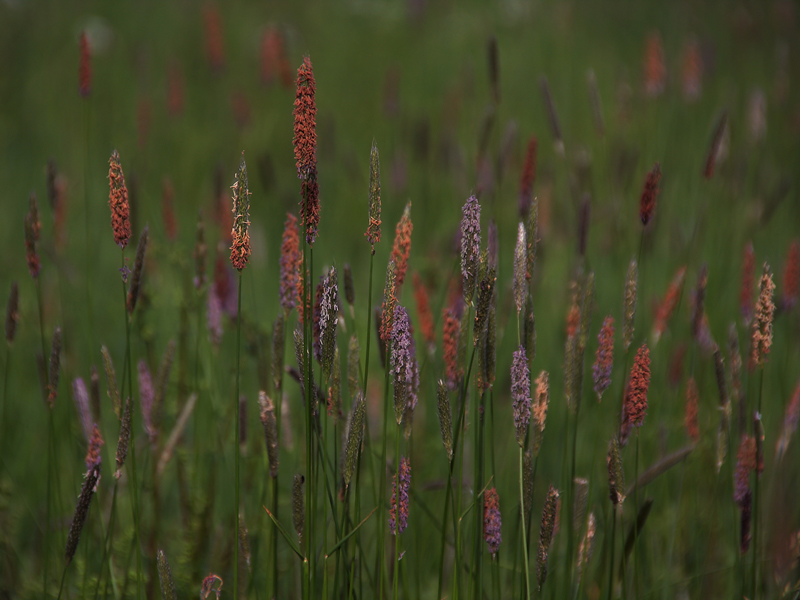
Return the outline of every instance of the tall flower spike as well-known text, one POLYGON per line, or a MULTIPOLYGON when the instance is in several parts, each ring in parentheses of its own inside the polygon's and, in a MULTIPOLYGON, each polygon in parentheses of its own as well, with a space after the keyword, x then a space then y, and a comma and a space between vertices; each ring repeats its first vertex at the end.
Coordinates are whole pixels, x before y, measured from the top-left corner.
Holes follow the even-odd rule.
POLYGON ((378 149, 375 141, 373 140, 370 156, 369 210, 369 223, 365 235, 371 246, 373 256, 375 244, 380 242, 381 236, 381 195, 380 172, 380 166, 378 149))
POLYGON ((306 231, 306 241, 311 247, 316 239, 319 219, 319 192, 317 180, 316 151, 317 138, 316 131, 316 111, 315 96, 316 86, 310 59, 307 55, 298 70, 296 86, 296 98, 294 104, 294 130, 293 143, 298 177, 301 181, 301 221, 306 231))
POLYGON ((638 268, 636 260, 631 260, 628 270, 626 278, 624 297, 623 326, 623 347, 626 354, 632 342, 634 331, 634 325, 637 302, 638 268))
POLYGON ((297 225, 297 219, 292 213, 287 213, 282 240, 280 263, 280 302, 286 316, 295 307, 298 298, 297 291, 300 279, 301 254, 299 248, 299 235, 297 225))
POLYGON ((643 344, 638 351, 634 361, 628 386, 625 408, 627 417, 634 426, 641 426, 643 422, 647 408, 647 397, 650 380, 650 366, 649 349, 646 344, 643 344))
POLYGON ((698 389, 694 378, 691 376, 687 383, 686 392, 685 425, 687 434, 694 443, 698 442, 700 438, 700 433, 698 423, 698 389))
POLYGON ((29 210, 25 218, 24 225, 26 253, 26 258, 30 274, 34 279, 38 278, 40 267, 40 263, 38 255, 36 251, 36 245, 40 236, 41 227, 35 193, 31 192, 29 199, 29 210))
POLYGON ((518 226, 518 231, 514 257, 514 265, 513 294, 518 316, 524 307, 525 298, 527 293, 527 282, 525 276, 527 272, 526 256, 527 246, 524 223, 520 222, 518 226))
POLYGON ((533 444, 534 454, 538 456, 539 449, 540 449, 546 422, 546 418, 549 402, 549 376, 548 372, 543 370, 537 378, 535 382, 536 388, 533 406, 533 416, 535 428, 533 444))
POLYGON ((514 352, 511 370, 511 393, 513 404, 514 421, 516 432, 516 438, 519 445, 523 447, 531 412, 530 381, 529 370, 524 348, 521 346, 514 352))
POLYGON ((475 195, 469 197, 462 209, 461 232, 461 247, 460 251, 463 293, 466 304, 471 304, 479 273, 480 243, 480 217, 481 207, 475 195))
POLYGON ((651 220, 655 207, 659 190, 659 183, 661 175, 660 163, 656 162, 651 171, 648 173, 640 199, 640 220, 645 227, 651 220))
POLYGON ((396 292, 396 266, 394 260, 390 260, 387 266, 387 269, 381 313, 380 330, 380 338, 385 344, 391 339, 395 309, 397 303, 396 292))
POLYGON ((422 334, 432 354, 436 341, 436 336, 433 318, 430 307, 428 292, 422 279, 418 272, 415 271, 413 277, 413 283, 415 299, 417 311, 417 317, 422 334))
POLYGON ((393 478, 393 490, 391 501, 389 523, 390 529, 393 535, 397 535, 403 533, 407 526, 409 511, 409 493, 411 473, 409 458, 405 457, 400 458, 399 476, 399 480, 396 472, 393 478))
POLYGON ((251 252, 250 248, 249 227, 249 212, 250 204, 246 165, 243 151, 240 163, 232 189, 233 193, 233 205, 232 212, 234 216, 232 231, 232 242, 230 259, 233 267, 240 271, 246 267, 251 252))
POLYGON ((125 180, 118 153, 115 149, 111 155, 109 162, 109 206, 111 210, 111 221, 115 243, 124 249, 127 245, 131 237, 130 208, 125 180))
POLYGON ((92 77, 91 66, 91 53, 88 39, 85 31, 82 30, 79 41, 80 54, 79 73, 79 92, 81 97, 85 98, 89 96, 91 92, 91 81, 92 77))
POLYGON ((399 305, 395 309, 391 340, 392 344, 391 351, 391 369, 390 373, 394 378, 394 400, 396 421, 400 424, 406 409, 414 382, 414 369, 413 342, 410 323, 406 309, 399 305))
POLYGON ((536 177, 537 155, 537 140, 535 136, 531 136, 530 140, 528 141, 524 164, 521 176, 519 196, 519 214, 521 219, 527 219, 530 210, 533 193, 533 188, 536 177))
POLYGON ((274 404, 265 391, 261 390, 259 394, 260 417, 264 428, 267 453, 270 467, 270 475, 273 479, 277 476, 279 464, 277 426, 274 404))
POLYGON ((493 559, 495 558, 502 540, 501 531, 501 515, 499 505, 499 498, 495 486, 485 491, 484 500, 484 538, 488 546, 493 559))
POLYGON ((594 389, 598 396, 598 400, 600 400, 604 391, 608 388, 611 382, 611 376, 613 364, 614 329, 613 325, 614 321, 613 317, 607 316, 604 321, 598 336, 598 345, 595 362, 593 366, 593 373, 594 389))
POLYGON ((396 273, 395 293, 399 297, 401 287, 404 281, 408 265, 411 243, 411 236, 413 229, 413 225, 410 216, 411 203, 408 202, 396 227, 394 243, 391 255, 391 260, 395 261, 396 273))
POLYGON ((759 296, 756 306, 752 330, 751 356, 750 361, 752 366, 764 366, 772 344, 773 320, 775 308, 773 297, 775 286, 769 266, 766 262, 763 267, 763 274, 761 278, 759 296))
POLYGON ((358 391, 355 397, 347 425, 345 440, 343 478, 345 486, 349 486, 355 471, 363 440, 364 427, 366 416, 366 405, 364 397, 362 393, 358 391))
POLYGON ((563 139, 561 131, 559 118, 549 84, 547 78, 543 76, 540 80, 540 89, 542 93, 547 113, 549 123, 556 153, 563 157, 565 152, 563 139))
POLYGON ((68 535, 65 552, 65 561, 68 566, 73 558, 78 545, 81 533, 85 523, 91 501, 93 496, 96 491, 100 477, 101 465, 98 460, 98 463, 87 471, 68 535))
POLYGON ((330 377, 334 356, 334 351, 336 343, 336 328, 340 306, 339 305, 337 269, 335 267, 331 267, 323 285, 320 306, 320 332, 321 362, 325 378, 330 377))
POLYGON ((170 567, 164 552, 161 548, 157 553, 157 567, 162 594, 165 600, 177 600, 175 585, 172 576, 170 567))
POLYGON ((550 546, 554 533, 556 518, 557 506, 559 498, 559 491, 550 485, 545 505, 542 516, 537 562, 538 586, 540 590, 546 579, 547 573, 547 560, 550 546))

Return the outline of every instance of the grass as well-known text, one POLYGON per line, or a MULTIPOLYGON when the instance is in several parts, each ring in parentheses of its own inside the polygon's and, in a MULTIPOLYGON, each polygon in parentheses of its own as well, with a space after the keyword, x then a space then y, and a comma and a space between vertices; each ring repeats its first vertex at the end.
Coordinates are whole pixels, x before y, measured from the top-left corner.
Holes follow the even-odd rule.
MULTIPOLYGON (((132 367, 142 359, 153 373, 168 339, 182 339, 166 386, 160 428, 166 439, 190 394, 197 394, 197 406, 160 478, 138 408, 134 412, 128 475, 112 482, 113 464, 106 465, 61 596, 125 597, 157 594, 156 550, 164 550, 179 597, 197 593, 207 575, 224 596, 481 598, 515 591, 517 597, 794 597, 798 584, 796 537, 800 522, 792 497, 800 477, 800 443, 793 439, 779 462, 773 451, 800 374, 799 309, 777 310, 769 362, 751 373, 746 367, 752 330, 738 307, 742 249, 752 240, 757 264, 770 263, 781 302, 786 249, 797 235, 798 91, 791 77, 800 42, 782 4, 729 9, 722 5, 605 3, 403 4, 383 0, 377 3, 218 6, 224 67, 208 65, 205 7, 165 3, 144 10, 129 4, 4 3, 0 8, 0 185, 5 199, 0 235, 0 294, 19 281, 20 305, 14 348, 5 353, 0 476, 0 595, 54 598, 64 573, 63 544, 80 487, 86 445, 67 385, 100 363, 102 343, 121 366, 121 396, 141 405, 132 367), (270 372, 273 324, 279 313, 279 253, 285 213, 297 214, 301 191, 291 149, 293 85, 261 81, 260 43, 269 25, 283 34, 290 81, 306 53, 315 65, 321 210, 319 238, 305 253, 307 303, 321 273, 349 262, 354 277, 356 318, 339 319, 336 340, 346 374, 347 342, 355 334, 361 351, 357 382, 367 402, 364 440, 349 487, 342 484, 343 427, 327 422, 324 399, 313 411, 315 388, 325 397, 331 384, 312 357, 312 306, 306 305, 300 366, 289 349, 280 365, 305 373, 305 397, 288 373, 280 386, 270 372), (529 136, 537 135, 538 253, 530 289, 536 320, 536 350, 529 373, 549 372, 551 405, 535 468, 536 485, 530 512, 522 516, 524 448, 517 452, 510 396, 510 364, 522 331, 514 317, 512 281, 520 177, 529 136), (442 314, 461 278, 455 239, 466 199, 479 194, 484 249, 490 219, 498 228, 494 385, 484 393, 476 387, 487 361, 483 341, 469 349, 478 300, 463 310, 462 382, 450 393, 453 457, 442 447, 435 389, 446 376, 441 340, 442 314), (419 398, 408 443, 388 423, 393 379, 380 355, 373 317, 392 247, 392 229, 410 200, 414 208, 408 279, 417 271, 430 296, 438 339, 429 355, 409 284, 397 297, 413 323, 420 371, 419 398), (691 332, 693 284, 704 263, 709 268, 705 305, 709 335, 720 345, 729 379, 728 329, 733 322, 742 346, 747 433, 759 409, 764 430, 764 474, 748 476, 754 492, 752 543, 742 557, 727 464, 717 471, 718 390, 712 354, 691 332), (631 363, 620 342, 626 271, 634 257, 641 268, 633 347, 650 346, 651 378, 645 422, 621 454, 633 492, 619 510, 609 502, 604 455, 620 424, 619 409, 631 363), (107 160, 112 148, 120 151, 132 201, 133 238, 149 223, 150 241, 136 316, 118 320, 119 258, 109 226, 107 160), (252 257, 238 280, 228 261, 230 186, 243 149, 250 167, 252 257), (566 322, 574 281, 581 281, 594 272, 594 301, 581 322, 589 324, 572 413, 564 401, 566 322), (636 476, 686 444, 682 391, 690 374, 698 383, 700 440, 686 458, 639 489, 636 476), (611 390, 600 403, 587 385, 603 315, 614 316, 618 326, 611 390), (58 327, 64 331, 60 394, 51 410, 40 399, 36 354, 47 357, 43 334, 58 327), (539 520, 550 484, 562 491, 560 524, 550 548, 547 583, 539 594, 535 581, 539 520), (408 527, 396 540, 387 529, 391 486, 401 455, 409 457, 413 477, 408 527), (661 33, 667 74, 663 94, 649 98, 642 89, 643 50, 651 30, 661 33), (370 146, 380 147, 383 238, 372 253, 364 234, 369 221, 370 146), (42 225, 39 279, 28 276, 22 223, 32 188, 38 195, 42 225), (586 510, 597 517, 594 551, 576 579, 583 522, 573 521, 576 476, 589 480, 586 510), (275 404, 280 459, 279 477, 271 478, 255 400, 263 388, 275 404), (493 560, 482 537, 483 492, 492 486, 500 496, 504 542, 493 560), (682 93, 684 53, 693 34, 705 61, 700 95, 690 102, 682 93), (679 268, 686 266, 684 290, 663 334, 653 336, 656 309, 679 268), (642 231, 638 202, 646 174, 658 161, 663 175, 653 221, 642 231), (51 155, 67 184, 65 221, 50 207, 43 169, 51 155), (88 101, 78 97, 78 34, 85 28, 92 44, 92 92, 88 101), (710 142, 721 111, 727 110, 729 134, 712 179, 702 177, 710 142), (191 286, 198 210, 206 231, 208 285, 191 286), (290 523, 292 478, 304 474, 305 535, 299 541, 290 523), (538 80, 546 75, 560 120, 565 153, 555 149, 538 80), (163 178, 173 181, 178 238, 169 241, 160 203, 163 178), (209 293, 219 298, 223 334, 218 344, 207 331, 209 293), (578 254, 579 207, 588 193, 591 207, 585 257, 578 254), (767 128, 761 139, 751 124, 755 89, 764 92, 767 128), (245 558, 234 525, 241 513, 253 560, 243 580, 236 563, 245 558), (606 132, 598 134, 585 74, 593 69, 606 132), (182 110, 169 109, 172 64, 182 76, 182 110), (238 446, 238 392, 248 397, 245 448, 238 446), (494 36, 499 64, 498 94, 493 91, 487 56, 494 36), (675 359, 690 346, 691 361, 675 359)), ((119 424, 104 395, 98 424, 112 457, 119 424)), ((739 405, 732 401, 729 449, 739 447, 739 405)), ((298 315, 291 310, 279 327, 291 335, 298 315)), ((344 414, 355 400, 342 384, 344 414)))

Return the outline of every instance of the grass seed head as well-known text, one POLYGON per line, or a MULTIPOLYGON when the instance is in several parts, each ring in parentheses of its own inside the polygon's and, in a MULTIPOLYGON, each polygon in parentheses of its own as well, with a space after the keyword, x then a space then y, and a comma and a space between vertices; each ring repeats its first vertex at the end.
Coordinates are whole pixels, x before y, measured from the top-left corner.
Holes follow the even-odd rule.
POLYGON ((230 258, 232 266, 240 271, 246 267, 251 253, 249 232, 250 220, 249 222, 250 199, 251 192, 249 190, 246 165, 243 151, 240 162, 232 188, 233 192, 233 202, 232 213, 234 217, 231 233, 232 241, 230 258))
POLYGON ((120 432, 116 454, 116 470, 114 476, 117 480, 121 475, 121 470, 124 465, 127 455, 131 435, 132 417, 132 406, 130 396, 126 400, 121 422, 120 432))
POLYGON ((373 139, 370 155, 369 209, 369 222, 367 230, 365 234, 371 246, 373 256, 375 244, 380 242, 381 236, 381 196, 380 165, 378 147, 373 139))
POLYGON ((131 236, 130 207, 125 179, 118 152, 114 150, 111 155, 109 162, 109 206, 111 210, 111 222, 115 243, 123 249, 128 245, 131 236))
POLYGON ((484 512, 483 527, 484 539, 488 546, 493 559, 495 559, 502 541, 501 528, 502 523, 499 502, 499 498, 495 486, 485 491, 484 498, 484 512))
POLYGON ((157 567, 160 585, 164 600, 177 600, 175 585, 172 576, 170 567, 164 552, 161 548, 157 553, 157 567))

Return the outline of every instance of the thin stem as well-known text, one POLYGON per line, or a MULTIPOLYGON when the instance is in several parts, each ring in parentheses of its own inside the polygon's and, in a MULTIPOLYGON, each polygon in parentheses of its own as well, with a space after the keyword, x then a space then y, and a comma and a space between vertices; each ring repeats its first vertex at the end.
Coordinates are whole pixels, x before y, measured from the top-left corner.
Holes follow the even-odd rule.
POLYGON ((636 597, 640 598, 640 581, 639 576, 641 555, 640 557, 640 549, 638 525, 639 504, 638 503, 638 475, 639 453, 639 429, 637 426, 636 437, 635 467, 634 478, 635 476, 634 490, 634 502, 635 506, 634 519, 635 545, 635 567, 634 571, 635 575, 636 597))
POLYGON ((50 527, 52 498, 51 500, 52 480, 53 458, 53 422, 52 409, 48 408, 48 433, 47 482, 46 487, 47 491, 46 510, 45 538, 44 555, 43 578, 43 598, 47 598, 48 572, 50 552, 50 527))
MULTIPOLYGON (((752 579, 752 597, 757 600, 759 596, 758 579, 759 539, 759 490, 760 472, 759 474, 761 456, 756 456, 756 473, 753 504, 753 512, 752 516, 753 524, 753 556, 752 579)), ((760 370, 758 396, 758 414, 761 415, 763 389, 764 367, 762 366, 760 370)), ((754 435, 759 435, 759 431, 754 431, 754 435)))
POLYGON ((101 563, 101 569, 100 576, 98 576, 95 589, 94 600, 97 600, 99 593, 99 589, 101 581, 106 565, 106 560, 108 557, 108 563, 109 573, 113 573, 113 569, 111 567, 111 559, 108 552, 110 547, 111 534, 113 530, 116 512, 116 503, 118 487, 118 480, 115 480, 114 488, 113 492, 111 509, 109 519, 109 524, 103 545, 103 553, 101 563))
POLYGON ((393 599, 397 600, 398 596, 399 562, 400 519, 400 488, 401 484, 400 473, 401 464, 400 445, 401 431, 399 423, 396 432, 396 449, 395 453, 396 459, 395 493, 395 524, 394 551, 393 586, 393 599))
POLYGON ((617 509, 616 505, 612 504, 612 521, 610 546, 609 550, 610 554, 609 562, 608 587, 607 600, 611 600, 612 596, 614 576, 615 539, 616 527, 616 519, 617 509))
POLYGON ((234 583, 233 594, 234 598, 238 598, 238 587, 239 563, 238 559, 239 537, 240 467, 240 404, 239 400, 240 380, 241 315, 242 285, 242 271, 238 270, 238 287, 237 330, 236 355, 236 369, 234 402, 236 409, 236 417, 234 425, 235 433, 235 446, 234 450, 235 466, 235 484, 234 493, 235 497, 234 516, 234 583))
MULTIPOLYGON (((521 446, 519 449, 519 486, 522 527, 523 533, 526 529, 524 502, 523 469, 523 450, 521 446)), ((523 554, 524 562, 525 584, 525 595, 524 597, 529 599, 531 596, 530 580, 529 575, 529 565, 527 544, 523 535, 523 554)))
MULTIPOLYGON (((135 533, 135 549, 137 569, 137 599, 141 597, 142 579, 141 550, 140 537, 138 492, 136 469, 135 438, 132 437, 130 443, 130 449, 131 459, 129 463, 130 470, 129 474, 132 480, 131 493, 133 501, 133 514, 135 533)), ((122 281, 123 301, 123 311, 126 330, 126 353, 128 365, 128 390, 133 405, 132 381, 133 377, 132 364, 132 357, 130 349, 130 319, 127 308, 127 293, 125 281, 122 281)), ((122 267, 125 267, 124 247, 121 252, 122 262, 122 267)))

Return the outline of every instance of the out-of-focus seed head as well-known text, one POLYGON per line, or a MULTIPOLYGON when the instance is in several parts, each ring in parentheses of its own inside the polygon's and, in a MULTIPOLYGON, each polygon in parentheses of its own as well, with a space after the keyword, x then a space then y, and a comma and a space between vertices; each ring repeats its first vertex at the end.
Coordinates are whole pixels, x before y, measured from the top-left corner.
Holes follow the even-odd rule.
POLYGON ((634 324, 637 302, 638 272, 638 266, 636 260, 631 260, 627 273, 625 286, 623 318, 623 347, 626 354, 632 342, 634 331, 634 324))
POLYGON ((443 444, 448 455, 448 460, 452 461, 453 453, 452 426, 451 410, 449 396, 448 387, 444 381, 439 379, 437 383, 438 410, 442 440, 443 444))
POLYGON ((164 600, 177 600, 177 597, 174 582, 172 576, 170 567, 163 550, 159 549, 157 553, 157 568, 159 576, 159 580, 162 593, 164 600))
POLYGON ((299 539, 302 539, 304 527, 304 507, 303 492, 304 476, 300 474, 295 474, 293 479, 292 498, 292 509, 293 525, 299 539))
POLYGON ((620 505, 625 501, 625 494, 624 473, 622 463, 619 440, 615 437, 610 441, 607 457, 607 461, 609 481, 610 499, 615 506, 620 505))
POLYGON ((533 444, 534 453, 537 457, 540 449, 546 422, 546 418, 549 402, 549 376, 548 372, 543 370, 536 379, 536 388, 533 406, 533 417, 535 426, 533 444))
POLYGON ((537 557, 537 575, 538 587, 540 590, 546 579, 547 573, 547 560, 550 546, 553 538, 556 519, 557 505, 559 497, 559 491, 550 485, 542 516, 540 535, 537 557))
POLYGON ((524 225, 521 221, 518 227, 518 231, 514 257, 514 265, 513 294, 518 316, 523 308, 527 293, 527 282, 526 278, 527 268, 527 244, 524 225))
POLYGON ((122 416, 119 439, 116 454, 116 470, 114 476, 117 480, 121 475, 121 470, 124 465, 127 455, 131 433, 132 419, 132 408, 130 396, 126 400, 122 416))
POLYGON ((275 407, 271 399, 264 391, 259 391, 259 398, 260 416, 264 429, 267 453, 270 466, 270 475, 273 479, 278 475, 279 459, 278 450, 279 444, 275 411, 275 407))
POLYGON ((149 227, 145 226, 141 233, 137 247, 134 269, 132 273, 130 286, 127 297, 127 308, 129 314, 133 314, 137 302, 141 287, 142 277, 145 258, 149 235, 149 227))
POLYGON ((381 199, 380 166, 378 149, 374 139, 370 155, 370 173, 369 196, 369 222, 367 230, 365 234, 371 246, 371 250, 374 255, 374 245, 380 242, 381 236, 381 199))
POLYGON ((462 209, 461 234, 461 262, 462 284, 465 303, 471 304, 479 273, 480 243, 480 217, 481 207, 476 196, 472 195, 467 201, 462 209))
POLYGON ((530 381, 529 370, 525 353, 524 347, 520 346, 514 353, 511 370, 511 392, 513 404, 514 421, 516 433, 516 438, 519 445, 523 447, 531 412, 530 381))
POLYGON ((364 396, 359 390, 355 396, 350 416, 348 420, 345 438, 344 461, 343 477, 346 488, 350 484, 355 473, 357 462, 361 449, 366 418, 366 404, 364 396))
POLYGON ((484 538, 488 546, 493 559, 496 557, 500 545, 502 541, 501 528, 501 515, 499 505, 499 497, 497 493, 496 488, 492 487, 485 492, 484 497, 484 518, 483 522, 484 530, 484 538))
POLYGON ((19 319, 19 292, 18 283, 15 281, 12 283, 7 305, 5 328, 6 339, 9 346, 13 343, 16 333, 16 326, 19 319))
POLYGON ((700 438, 700 434, 698 422, 698 391, 696 383, 692 376, 687 382, 686 395, 685 426, 687 434, 694 443, 698 442, 700 438))
POLYGON ((613 356, 614 336, 613 317, 607 316, 604 321, 598 336, 598 345, 595 362, 593 366, 593 371, 594 389, 600 400, 604 391, 610 386, 613 366, 613 356))
POLYGON ((625 403, 626 414, 631 423, 636 426, 642 426, 647 407, 647 397, 650 380, 650 366, 649 348, 644 343, 637 352, 631 372, 625 403))
POLYGON ((61 339, 61 327, 56 327, 54 331, 51 346, 51 352, 49 366, 48 389, 48 395, 47 399, 51 410, 58 395, 58 388, 60 369, 61 339))

